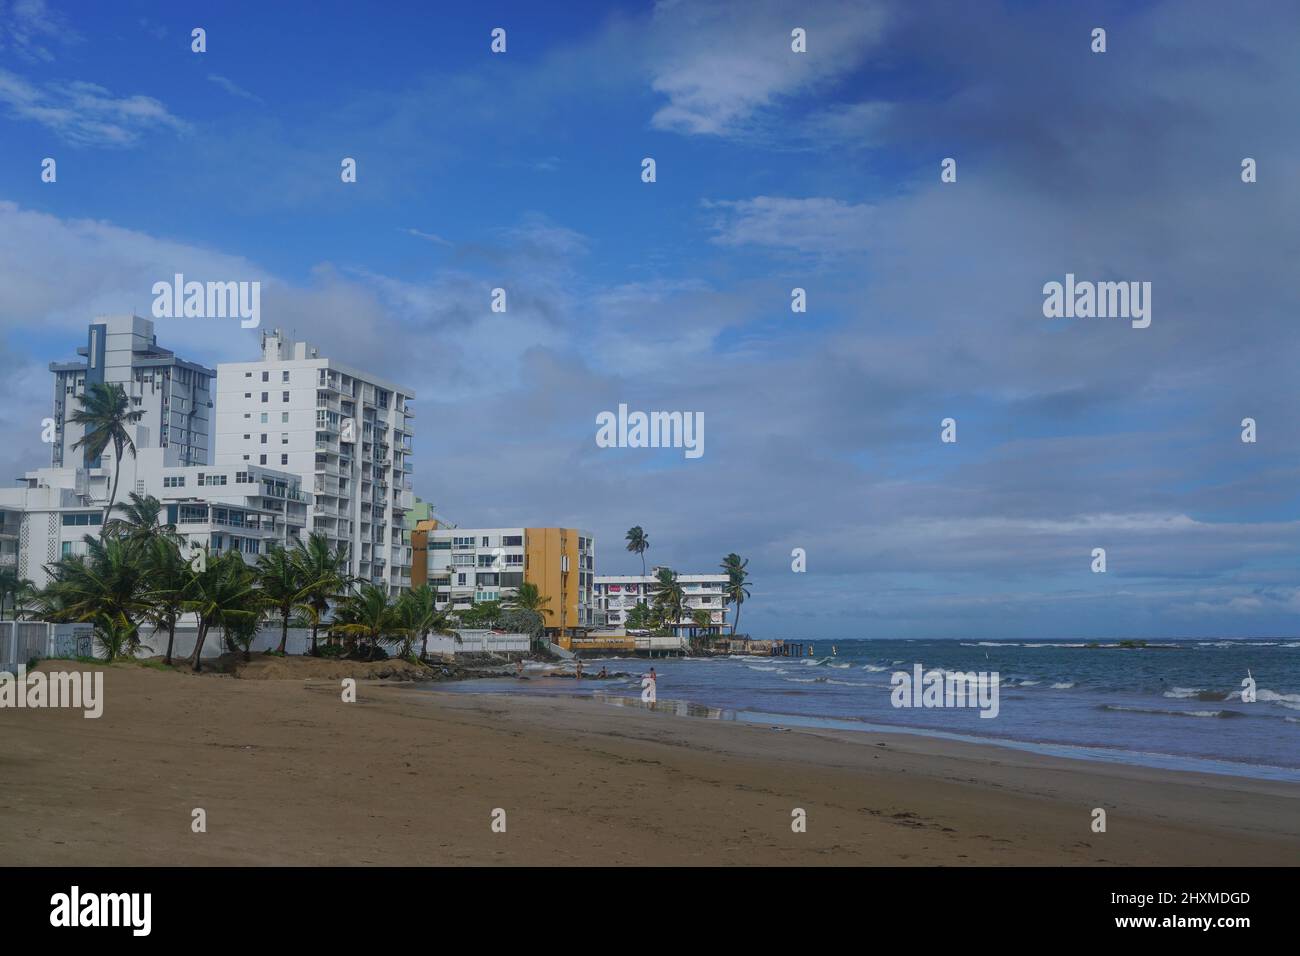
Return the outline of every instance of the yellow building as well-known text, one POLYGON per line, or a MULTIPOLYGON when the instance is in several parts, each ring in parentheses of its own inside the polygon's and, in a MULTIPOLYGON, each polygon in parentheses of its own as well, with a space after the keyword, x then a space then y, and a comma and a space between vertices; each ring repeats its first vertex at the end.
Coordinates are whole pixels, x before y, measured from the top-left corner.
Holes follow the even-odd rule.
POLYGON ((549 637, 566 648, 570 639, 593 627, 594 539, 585 531, 555 527, 471 529, 442 527, 435 518, 417 522, 412 534, 413 558, 412 587, 431 583, 440 608, 451 602, 456 609, 468 609, 474 602, 501 601, 508 604, 522 582, 535 584, 546 603, 543 618, 549 637))

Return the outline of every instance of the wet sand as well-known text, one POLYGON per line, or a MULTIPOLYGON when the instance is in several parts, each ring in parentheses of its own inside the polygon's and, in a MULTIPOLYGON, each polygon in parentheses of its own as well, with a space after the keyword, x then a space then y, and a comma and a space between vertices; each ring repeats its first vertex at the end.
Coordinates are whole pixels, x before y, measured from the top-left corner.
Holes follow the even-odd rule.
POLYGON ((387 682, 360 683, 357 703, 342 703, 337 679, 248 680, 117 665, 106 668, 104 716, 94 721, 68 710, 0 710, 0 865, 721 864, 864 865, 1060 864, 1075 865, 1293 865, 1300 860, 1300 785, 1069 760, 909 735, 791 730, 683 717, 587 701, 449 693, 387 682), (1107 833, 1091 832, 1094 807, 1107 809, 1107 833), (191 832, 193 809, 206 810, 207 833, 191 832), (791 831, 794 809, 806 811, 806 833, 791 831), (493 832, 493 810, 505 810, 506 833, 493 832))

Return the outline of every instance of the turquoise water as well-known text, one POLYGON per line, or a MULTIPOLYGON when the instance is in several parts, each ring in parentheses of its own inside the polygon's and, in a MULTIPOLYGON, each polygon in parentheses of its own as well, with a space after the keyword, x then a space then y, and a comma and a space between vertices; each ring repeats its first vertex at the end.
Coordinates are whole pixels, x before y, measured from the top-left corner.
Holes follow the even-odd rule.
MULTIPOLYGON (((817 656, 800 658, 736 657, 639 660, 612 658, 583 661, 587 675, 602 668, 639 674, 656 667, 660 709, 698 715, 786 725, 910 731, 989 742, 1060 755, 1300 782, 1300 639, 1274 640, 1160 641, 1141 648, 1122 647, 1118 642, 1033 642, 888 640, 812 642, 817 656), (893 672, 912 672, 918 662, 926 670, 998 673, 998 716, 984 719, 975 707, 895 707, 891 698, 893 672), (1249 676, 1255 681, 1256 702, 1242 702, 1242 680, 1249 676)), ((533 669, 528 680, 474 681, 440 687, 455 691, 610 697, 639 704, 641 679, 576 682, 533 669)))

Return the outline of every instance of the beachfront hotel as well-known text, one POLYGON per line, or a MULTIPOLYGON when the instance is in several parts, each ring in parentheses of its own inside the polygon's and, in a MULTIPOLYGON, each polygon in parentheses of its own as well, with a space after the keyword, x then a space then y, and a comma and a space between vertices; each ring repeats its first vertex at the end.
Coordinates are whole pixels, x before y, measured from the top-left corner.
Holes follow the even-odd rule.
POLYGON ((413 503, 412 428, 414 391, 321 355, 318 349, 302 341, 290 341, 278 328, 261 334, 262 357, 258 361, 217 365, 216 438, 215 463, 227 469, 272 468, 298 475, 313 499, 308 514, 308 532, 321 532, 348 555, 348 571, 365 582, 387 587, 391 595, 411 586, 413 552, 403 519, 413 503))
MULTIPOLYGON (((129 492, 156 497, 163 505, 161 520, 174 526, 187 545, 205 546, 214 554, 235 550, 250 564, 274 545, 291 547, 307 524, 307 499, 297 475, 250 465, 240 469, 204 465, 166 466, 164 448, 144 448, 123 457, 117 502, 127 499, 129 492)), ((111 446, 97 468, 44 468, 26 473, 18 487, 0 489, 0 563, 16 567, 19 577, 31 580, 37 588, 49 584, 45 566, 64 556, 86 553, 85 537, 99 535, 114 476, 111 446)))
POLYGON ((204 465, 210 461, 211 380, 216 373, 205 366, 178 358, 173 352, 158 345, 152 320, 127 314, 97 317, 89 326, 86 346, 76 349, 83 360, 49 364, 54 377, 53 412, 55 435, 51 455, 51 467, 97 467, 97 463, 71 447, 84 436, 84 428, 67 420, 80 407, 79 398, 95 383, 121 385, 134 411, 143 413, 132 436, 137 448, 162 448, 164 466, 204 465))
POLYGON ((525 581, 536 585, 543 598, 549 598, 549 614, 542 614, 546 629, 558 645, 567 647, 569 640, 594 626, 595 543, 590 532, 556 527, 471 529, 442 527, 436 518, 418 522, 412 536, 414 554, 413 587, 428 583, 434 588, 438 606, 465 610, 478 601, 508 601, 525 581))
MULTIPOLYGON (((677 578, 685 593, 685 617, 671 625, 674 635, 685 636, 710 634, 726 635, 730 626, 727 621, 728 601, 725 588, 729 579, 725 573, 679 573, 677 578), (707 628, 699 628, 692 616, 698 609, 709 613, 710 623, 707 628)), ((595 578, 594 596, 597 613, 604 617, 607 627, 614 630, 625 630, 630 611, 641 601, 653 606, 653 593, 657 566, 647 575, 600 575, 595 578)))

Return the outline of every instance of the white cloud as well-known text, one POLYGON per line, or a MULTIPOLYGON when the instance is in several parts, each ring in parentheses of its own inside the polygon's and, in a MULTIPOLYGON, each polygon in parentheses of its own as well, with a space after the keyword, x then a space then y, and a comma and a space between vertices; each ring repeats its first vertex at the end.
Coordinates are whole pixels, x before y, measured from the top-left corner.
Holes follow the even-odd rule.
POLYGON ((260 103, 264 102, 260 97, 239 86, 233 81, 226 77, 218 74, 208 74, 208 80, 220 86, 232 95, 241 98, 260 103))
POLYGON ((0 49, 11 49, 19 58, 34 62, 51 62, 55 56, 46 44, 50 41, 57 41, 64 44, 78 41, 81 37, 68 26, 61 16, 49 10, 44 0, 13 0, 8 9, 0 2, 0 49))
POLYGON ((39 87, 11 72, 0 69, 0 100, 14 116, 40 123, 73 145, 117 148, 134 146, 146 130, 165 128, 178 132, 188 129, 187 124, 170 113, 159 100, 144 95, 116 96, 102 86, 81 81, 51 82, 39 87))
POLYGON ((726 135, 743 131, 756 113, 783 98, 804 94, 831 83, 860 66, 880 38, 886 21, 883 4, 822 0, 793 6, 773 0, 719 0, 712 2, 661 0, 653 12, 652 87, 669 101, 652 116, 656 128, 693 134, 726 135), (800 54, 791 51, 791 32, 796 26, 807 30, 808 52, 800 54))
POLYGON ((831 197, 791 198, 759 196, 748 200, 705 202, 705 208, 720 210, 713 222, 713 243, 729 246, 754 245, 805 253, 824 254, 864 251, 870 239, 875 217, 871 205, 852 204, 831 197))

